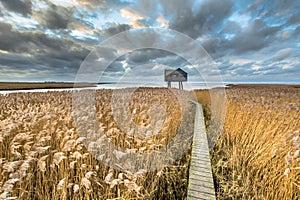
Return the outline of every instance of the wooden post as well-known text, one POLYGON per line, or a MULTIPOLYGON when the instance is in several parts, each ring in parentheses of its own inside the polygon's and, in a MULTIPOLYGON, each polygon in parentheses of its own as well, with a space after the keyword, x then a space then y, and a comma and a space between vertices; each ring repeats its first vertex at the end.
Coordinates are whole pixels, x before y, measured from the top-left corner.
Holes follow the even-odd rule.
POLYGON ((179 89, 182 90, 183 90, 183 84, 180 80, 179 85, 179 89))
POLYGON ((172 82, 168 81, 168 88, 171 88, 171 83, 172 82))

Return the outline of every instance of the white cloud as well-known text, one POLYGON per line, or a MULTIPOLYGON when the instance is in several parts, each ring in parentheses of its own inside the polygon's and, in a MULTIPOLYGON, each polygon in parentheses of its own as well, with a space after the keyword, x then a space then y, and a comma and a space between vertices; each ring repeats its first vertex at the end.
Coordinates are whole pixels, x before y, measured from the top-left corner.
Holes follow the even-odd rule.
POLYGON ((186 68, 191 69, 196 68, 192 65, 185 65, 186 68))
POLYGON ((39 23, 34 19, 32 18, 23 17, 22 15, 15 13, 11 12, 10 15, 5 15, 4 17, 0 17, 0 21, 2 21, 2 20, 7 23, 13 24, 16 28, 36 28, 39 23))
POLYGON ((163 70, 167 68, 167 66, 159 64, 157 64, 151 69, 154 70, 163 70))
POLYGON ((250 19, 251 19, 251 17, 245 14, 242 14, 238 12, 236 12, 228 19, 231 21, 233 21, 239 24, 241 28, 246 28, 250 19))
POLYGON ((169 23, 160 13, 159 17, 157 17, 156 21, 160 23, 162 28, 168 28, 169 27, 169 23))
POLYGON ((120 12, 121 16, 130 20, 129 25, 130 25, 135 28, 138 28, 145 27, 145 25, 139 21, 143 19, 147 17, 141 13, 139 13, 139 12, 129 8, 124 8, 120 10, 120 12))
POLYGON ((72 30, 71 32, 71 36, 72 36, 80 40, 90 39, 95 40, 99 39, 98 38, 94 36, 92 31, 86 30, 72 30))
POLYGON ((231 58, 231 63, 241 65, 243 65, 253 62, 253 60, 242 58, 233 58, 232 60, 231 58))
POLYGON ((256 70, 258 70, 262 68, 263 67, 255 64, 253 65, 252 65, 251 69, 256 70))
POLYGON ((80 5, 78 1, 74 0, 51 0, 51 4, 52 3, 59 6, 67 7, 78 6, 80 5))

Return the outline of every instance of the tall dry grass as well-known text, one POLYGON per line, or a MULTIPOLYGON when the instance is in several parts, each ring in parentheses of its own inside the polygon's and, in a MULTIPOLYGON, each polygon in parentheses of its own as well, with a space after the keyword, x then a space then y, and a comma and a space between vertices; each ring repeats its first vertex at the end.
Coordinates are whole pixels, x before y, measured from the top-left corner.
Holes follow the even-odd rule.
MULTIPOLYGON (((136 172, 118 170, 99 161, 89 152, 84 144, 84 138, 78 134, 78 128, 88 128, 81 124, 76 124, 72 114, 72 92, 49 92, 45 93, 15 93, 0 97, 0 199, 116 199, 184 199, 187 193, 188 169, 190 158, 190 149, 179 157, 171 164, 161 169, 148 172, 142 169, 136 172)), ((186 108, 183 112, 173 93, 166 89, 150 89, 142 88, 135 91, 130 101, 130 110, 133 114, 133 122, 145 128, 143 134, 148 134, 146 140, 131 137, 123 130, 119 129, 112 116, 110 101, 112 90, 98 90, 95 99, 95 107, 97 119, 106 136, 115 144, 125 151, 146 152, 152 152, 162 148, 177 134, 181 134, 183 139, 191 140, 194 112, 192 104, 185 102, 186 108), (166 120, 161 122, 150 118, 151 105, 160 104, 166 111, 166 120), (180 129, 180 120, 182 116, 189 126, 180 129), (154 123, 162 124, 162 129, 156 130, 158 125, 154 123)), ((187 93, 180 91, 178 95, 187 100, 187 93)), ((82 115, 76 117, 88 117, 88 112, 86 116, 82 115)))
MULTIPOLYGON (((269 88, 259 87, 253 88, 249 87, 235 88, 226 89, 227 101, 227 109, 225 123, 223 131, 213 149, 211 150, 213 171, 217 195, 217 199, 285 199, 289 200, 296 199, 300 199, 300 100, 300 88, 295 88, 275 87, 269 88)), ((210 114, 210 98, 207 91, 197 91, 198 100, 206 105, 206 115, 209 120, 210 114)))

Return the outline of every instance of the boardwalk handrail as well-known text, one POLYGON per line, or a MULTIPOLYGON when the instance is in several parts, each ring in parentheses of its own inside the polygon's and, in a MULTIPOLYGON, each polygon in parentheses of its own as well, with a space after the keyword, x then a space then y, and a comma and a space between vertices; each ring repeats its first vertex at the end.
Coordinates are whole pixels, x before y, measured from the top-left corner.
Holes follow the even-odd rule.
POLYGON ((206 132, 205 128, 203 112, 201 104, 195 101, 190 101, 196 105, 196 110, 194 128, 194 132, 192 148, 192 155, 190 167, 189 172, 189 179, 187 199, 192 200, 197 199, 209 199, 214 200, 216 199, 214 186, 212 172, 210 157, 209 153, 209 149, 206 132))

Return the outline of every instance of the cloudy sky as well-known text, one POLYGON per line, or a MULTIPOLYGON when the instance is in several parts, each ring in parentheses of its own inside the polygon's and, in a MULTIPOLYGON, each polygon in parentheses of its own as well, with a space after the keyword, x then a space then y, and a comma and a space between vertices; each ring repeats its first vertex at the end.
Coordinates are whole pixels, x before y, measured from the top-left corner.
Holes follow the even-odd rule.
MULTIPOLYGON (((79 68, 91 51, 104 41, 121 32, 144 28, 168 28, 187 35, 203 46, 216 65, 223 80, 227 82, 300 82, 300 1, 283 0, 271 1, 258 0, 254 1, 208 0, 83 0, 0 0, 0 81, 74 81, 79 68)), ((139 73, 132 73, 137 80, 143 80, 146 75, 150 76, 149 80, 157 80, 161 77, 164 68, 174 68, 181 67, 191 74, 193 81, 201 80, 192 70, 192 66, 183 58, 171 52, 154 49, 139 49, 121 56, 117 59, 106 69, 105 80, 113 81, 118 79, 128 71, 135 71, 139 73)))

